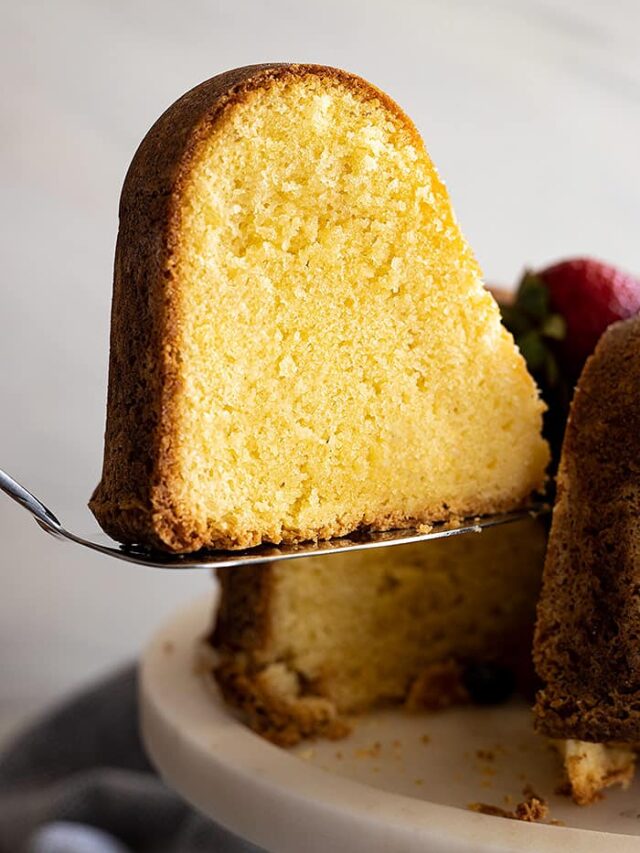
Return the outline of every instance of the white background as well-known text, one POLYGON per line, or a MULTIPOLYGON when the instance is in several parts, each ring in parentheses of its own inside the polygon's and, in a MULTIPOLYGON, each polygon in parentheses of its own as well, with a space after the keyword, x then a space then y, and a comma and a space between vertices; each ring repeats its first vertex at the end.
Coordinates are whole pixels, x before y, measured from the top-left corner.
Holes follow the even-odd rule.
MULTIPOLYGON (((637 0, 345 0, 259 2, 80 0, 3 3, 0 28, 0 238, 2 242, 0 298, 0 463, 45 500, 65 520, 79 517, 100 472, 105 397, 111 272, 120 185, 135 147, 155 118, 185 90, 226 68, 268 60, 313 61, 353 69, 389 92, 412 115, 450 188, 459 218, 491 282, 512 283, 525 264, 540 265, 563 256, 588 253, 640 271, 640 8, 637 0)), ((42 534, 22 510, 0 496, 0 733, 9 731, 52 699, 135 654, 156 623, 179 602, 207 588, 209 577, 144 570, 60 544, 42 534)))

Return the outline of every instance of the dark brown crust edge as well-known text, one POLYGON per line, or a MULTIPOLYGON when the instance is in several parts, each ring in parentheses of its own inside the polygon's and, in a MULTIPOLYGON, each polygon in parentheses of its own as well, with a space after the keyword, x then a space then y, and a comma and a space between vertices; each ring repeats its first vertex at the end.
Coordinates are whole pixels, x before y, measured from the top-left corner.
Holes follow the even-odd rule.
POLYGON ((289 699, 272 692, 260 682, 260 675, 248 672, 237 660, 229 659, 218 664, 211 672, 226 703, 239 711, 244 722, 255 732, 271 742, 284 747, 294 746, 304 739, 325 738, 331 740, 337 740, 347 736, 351 731, 351 726, 347 720, 339 716, 333 703, 321 697, 304 695, 289 699))
POLYGON ((534 647, 535 666, 545 686, 538 694, 535 710, 536 729, 547 736, 597 742, 640 742, 640 401, 638 381, 640 376, 640 317, 614 325, 606 332, 580 378, 567 427, 558 477, 558 491, 544 572, 534 647))
POLYGON ((318 65, 275 63, 234 69, 204 82, 181 97, 156 121, 139 146, 126 176, 120 202, 120 221, 115 258, 111 326, 109 380, 103 475, 88 505, 107 534, 124 543, 145 543, 167 551, 194 551, 203 546, 238 547, 234 541, 204 541, 174 508, 166 478, 175 464, 171 432, 172 400, 179 380, 173 345, 178 317, 170 262, 176 236, 175 200, 199 146, 227 108, 243 99, 248 93, 284 76, 298 77, 312 75, 339 81, 367 98, 376 98, 398 118, 422 146, 416 127, 392 99, 363 79, 342 70, 318 65))
POLYGON ((252 566, 240 566, 230 571, 218 571, 217 576, 220 587, 219 604, 216 610, 214 626, 208 640, 212 646, 222 652, 229 654, 260 651, 268 648, 270 640, 270 613, 274 580, 272 566, 268 564, 260 564, 252 566))
POLYGON ((338 739, 347 735, 351 726, 337 714, 334 704, 312 691, 303 691, 296 697, 285 697, 270 689, 261 678, 261 666, 256 662, 268 651, 270 639, 272 589, 274 581, 272 567, 267 565, 243 566, 230 572, 219 572, 220 596, 213 630, 203 643, 203 672, 214 680, 227 703, 239 710, 249 727, 268 740, 281 746, 291 746, 306 738, 320 737, 338 739), (208 655, 215 649, 214 660, 208 655))

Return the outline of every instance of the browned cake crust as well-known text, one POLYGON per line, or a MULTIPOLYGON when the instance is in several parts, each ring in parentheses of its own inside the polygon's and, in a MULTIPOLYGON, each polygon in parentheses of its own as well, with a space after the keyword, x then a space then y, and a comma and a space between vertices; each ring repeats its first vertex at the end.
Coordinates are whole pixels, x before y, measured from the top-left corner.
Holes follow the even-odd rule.
POLYGON ((228 653, 249 652, 264 649, 269 643, 270 610, 273 580, 272 568, 270 564, 260 564, 253 566, 240 566, 232 571, 223 571, 216 573, 220 587, 220 601, 215 617, 215 623, 210 639, 212 646, 228 653))
POLYGON ((266 739, 280 746, 292 746, 307 738, 325 738, 336 740, 349 734, 352 726, 339 716, 333 703, 321 697, 305 694, 294 696, 284 695, 271 685, 265 673, 247 671, 238 660, 226 660, 216 667, 213 674, 226 702, 241 711, 244 719, 250 728, 266 739))
MULTIPOLYGON (((216 76, 186 93, 158 119, 139 146, 127 174, 120 201, 120 222, 115 257, 111 328, 109 381, 103 474, 89 504, 104 531, 124 543, 144 542, 170 551, 193 551, 204 546, 226 548, 253 546, 255 541, 239 542, 234 539, 204 540, 174 508, 166 480, 176 464, 174 442, 175 391, 180 381, 175 340, 179 317, 171 261, 178 235, 177 202, 196 152, 228 108, 244 99, 253 90, 268 86, 274 79, 312 75, 340 82, 366 98, 376 98, 399 118, 421 146, 421 140, 412 122, 387 95, 355 75, 325 66, 277 63, 244 67, 216 76)), ((382 529, 399 524, 403 519, 395 515, 381 521, 382 529)), ((343 535, 349 528, 332 530, 328 535, 343 535)))
MULTIPOLYGON (((265 542, 295 542, 344 535, 359 527, 380 530, 442 520, 458 515, 481 514, 509 509, 528 500, 522 486, 494 496, 481 494, 455 503, 451 498, 445 503, 434 500, 411 515, 404 509, 382 508, 353 517, 343 511, 309 526, 229 525, 200 512, 177 494, 176 483, 190 491, 184 477, 181 437, 185 378, 180 359, 188 309, 184 304, 184 279, 181 275, 182 201, 190 194, 190 181, 211 136, 235 105, 246 102, 254 91, 269 88, 276 80, 314 78, 346 88, 363 100, 374 100, 398 121, 421 151, 424 146, 412 122, 388 96, 356 75, 324 66, 275 63, 245 67, 217 76, 186 93, 159 118, 140 145, 126 177, 120 203, 120 224, 115 258, 105 452, 102 477, 89 505, 106 533, 125 543, 143 543, 172 552, 189 552, 203 548, 246 548, 265 542)), ((540 466, 543 449, 535 449, 540 466)), ((532 482, 526 492, 542 483, 532 482)))
POLYGON ((551 737, 596 741, 638 742, 640 738, 640 316, 611 327, 603 336, 593 356, 587 362, 576 391, 567 428, 558 477, 558 491, 544 573, 543 589, 539 605, 534 651, 536 669, 545 686, 538 695, 535 711, 537 730, 551 737))
POLYGON ((226 701, 241 711, 249 726, 267 739, 282 746, 290 746, 307 737, 324 737, 335 739, 345 736, 350 730, 349 725, 339 717, 332 703, 322 698, 312 685, 297 683, 293 692, 279 690, 261 664, 261 658, 269 643, 271 592, 273 580, 271 565, 241 566, 232 572, 219 572, 221 592, 214 630, 206 645, 217 649, 218 655, 214 661, 209 661, 205 645, 205 663, 213 675, 226 701))

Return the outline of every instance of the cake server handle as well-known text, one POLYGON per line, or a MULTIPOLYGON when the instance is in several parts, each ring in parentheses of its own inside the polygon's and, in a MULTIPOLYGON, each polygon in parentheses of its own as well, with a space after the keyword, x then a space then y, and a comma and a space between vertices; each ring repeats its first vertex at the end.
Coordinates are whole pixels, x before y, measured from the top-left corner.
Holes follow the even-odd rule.
POLYGON ((6 472, 0 469, 0 489, 29 512, 40 526, 47 532, 55 536, 65 538, 64 530, 59 520, 42 502, 6 472))

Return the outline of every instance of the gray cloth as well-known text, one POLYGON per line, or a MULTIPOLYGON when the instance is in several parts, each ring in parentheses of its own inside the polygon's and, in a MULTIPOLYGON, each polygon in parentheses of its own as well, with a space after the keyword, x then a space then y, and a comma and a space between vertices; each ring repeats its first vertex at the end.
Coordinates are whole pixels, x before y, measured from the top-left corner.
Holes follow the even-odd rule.
POLYGON ((160 780, 147 759, 138 734, 136 672, 131 666, 85 691, 51 712, 17 737, 0 758, 0 853, 130 853, 135 850, 144 853, 259 853, 258 848, 233 836, 227 831, 196 812, 160 780))

